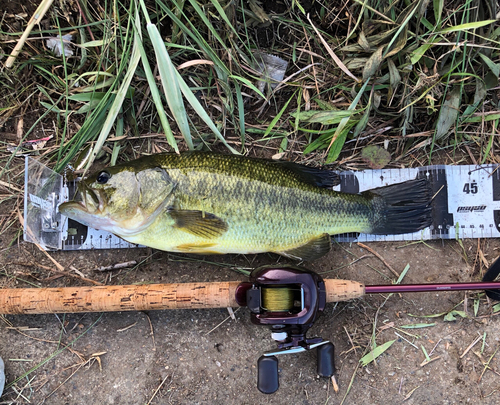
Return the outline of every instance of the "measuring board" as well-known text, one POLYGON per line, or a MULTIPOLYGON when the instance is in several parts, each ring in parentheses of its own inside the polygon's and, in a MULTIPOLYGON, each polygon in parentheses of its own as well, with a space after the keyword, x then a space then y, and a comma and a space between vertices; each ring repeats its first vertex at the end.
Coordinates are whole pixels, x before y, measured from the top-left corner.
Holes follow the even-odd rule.
MULTIPOLYGON (((338 242, 409 241, 440 239, 490 238, 500 237, 500 174, 499 165, 478 165, 456 166, 436 165, 426 167, 403 169, 391 169, 339 172, 341 183, 333 190, 349 193, 357 193, 367 190, 423 177, 427 178, 433 190, 433 222, 431 226, 415 233, 396 235, 345 234, 333 236, 338 242)), ((72 250, 126 248, 138 247, 110 233, 93 229, 61 215, 57 208, 60 203, 68 201, 76 188, 75 183, 65 184, 62 176, 28 156, 25 163, 25 211, 24 240, 37 243, 47 250, 72 250)))

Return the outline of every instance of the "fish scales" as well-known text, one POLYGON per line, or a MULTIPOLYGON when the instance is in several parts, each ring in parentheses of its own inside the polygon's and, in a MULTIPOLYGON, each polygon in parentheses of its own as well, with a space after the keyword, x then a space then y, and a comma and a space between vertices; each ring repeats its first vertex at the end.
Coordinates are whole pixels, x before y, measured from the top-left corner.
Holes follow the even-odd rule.
MULTIPOLYGON (((368 232, 373 213, 366 200, 356 195, 342 194, 308 184, 300 180, 288 168, 263 160, 253 160, 223 155, 200 154, 193 156, 166 155, 156 163, 167 171, 177 185, 173 196, 180 210, 198 210, 214 214, 228 223, 228 231, 214 241, 187 234, 183 231, 172 233, 170 226, 165 226, 165 220, 160 218, 152 225, 146 243, 160 249, 174 251, 195 251, 197 243, 203 246, 212 243, 217 244, 203 248, 208 251, 253 253, 265 251, 286 251, 303 245, 312 239, 325 233, 368 232), (162 243, 169 239, 168 246, 162 243)), ((143 240, 144 234, 131 241, 138 243, 143 240)))
POLYGON ((340 193, 328 188, 318 186, 320 178, 328 176, 328 172, 293 164, 233 155, 192 152, 184 154, 159 154, 146 157, 107 169, 90 176, 81 187, 84 201, 99 201, 99 209, 84 213, 86 204, 60 205, 62 213, 95 227, 111 231, 129 241, 168 251, 200 253, 249 253, 274 252, 302 259, 311 259, 326 253, 331 245, 329 235, 348 232, 374 233, 389 232, 395 214, 403 221, 406 214, 410 223, 401 225, 398 231, 411 232, 428 225, 430 216, 429 207, 431 197, 422 180, 415 180, 419 186, 411 185, 401 186, 401 192, 393 186, 359 194, 340 193), (121 190, 123 184, 118 178, 134 172, 138 180, 139 195, 121 190), (120 213, 131 208, 126 204, 127 198, 134 204, 138 204, 138 219, 131 220, 120 213), (98 184, 99 175, 108 178, 104 184, 98 184), (126 208, 114 209, 115 203, 126 208), (113 190, 113 183, 121 185, 113 190), (126 224, 125 230, 120 224, 126 224))

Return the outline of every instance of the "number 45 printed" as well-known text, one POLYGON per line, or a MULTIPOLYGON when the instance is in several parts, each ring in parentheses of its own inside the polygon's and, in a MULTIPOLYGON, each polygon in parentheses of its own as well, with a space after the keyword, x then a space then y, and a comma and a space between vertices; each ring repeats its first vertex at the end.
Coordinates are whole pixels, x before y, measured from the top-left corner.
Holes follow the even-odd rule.
POLYGON ((476 182, 471 182, 473 183, 465 183, 463 190, 464 193, 469 194, 477 194, 478 190, 478 187, 476 182))

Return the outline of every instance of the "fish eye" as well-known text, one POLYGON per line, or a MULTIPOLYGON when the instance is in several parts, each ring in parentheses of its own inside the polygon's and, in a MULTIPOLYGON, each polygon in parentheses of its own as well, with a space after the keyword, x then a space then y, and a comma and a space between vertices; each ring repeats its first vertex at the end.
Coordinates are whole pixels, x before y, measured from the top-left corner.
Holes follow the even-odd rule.
POLYGON ((106 184, 107 182, 111 177, 111 176, 108 172, 104 171, 103 171, 99 173, 96 180, 98 184, 106 184))

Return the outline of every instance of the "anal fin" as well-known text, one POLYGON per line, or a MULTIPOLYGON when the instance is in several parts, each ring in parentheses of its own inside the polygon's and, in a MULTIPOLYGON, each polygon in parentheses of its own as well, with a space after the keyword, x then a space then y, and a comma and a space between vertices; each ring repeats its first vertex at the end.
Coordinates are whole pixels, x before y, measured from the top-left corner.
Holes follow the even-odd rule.
POLYGON ((323 256, 329 252, 331 247, 331 240, 330 235, 325 233, 317 237, 310 240, 305 244, 293 249, 281 252, 276 252, 282 255, 288 257, 295 259, 307 261, 316 259, 323 256))
POLYGON ((209 249, 217 245, 216 244, 216 243, 186 243, 188 244, 183 244, 176 246, 176 250, 181 252, 190 253, 216 254, 218 254, 218 252, 214 250, 209 249))

